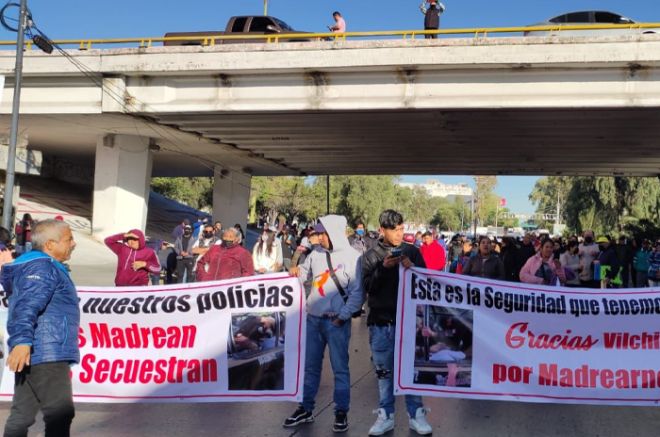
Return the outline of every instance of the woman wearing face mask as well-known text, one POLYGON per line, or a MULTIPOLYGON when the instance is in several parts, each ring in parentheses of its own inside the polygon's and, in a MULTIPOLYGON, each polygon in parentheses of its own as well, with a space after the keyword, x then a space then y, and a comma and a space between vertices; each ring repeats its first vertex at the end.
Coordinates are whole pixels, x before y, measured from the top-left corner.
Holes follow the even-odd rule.
POLYGON ((562 285, 566 282, 566 276, 560 262, 553 257, 554 243, 551 239, 547 238, 542 241, 540 251, 535 255, 528 259, 520 272, 520 276, 521 282, 525 283, 555 286, 558 282, 562 285))
POLYGON ((279 243, 276 239, 274 230, 268 229, 263 232, 260 240, 255 246, 253 250, 253 260, 255 271, 262 274, 265 273, 279 272, 281 270, 283 263, 282 249, 279 243))
POLYGON ((241 277, 250 276, 254 275, 254 267, 251 254, 244 248, 240 244, 241 239, 240 234, 236 228, 228 228, 222 232, 221 244, 215 244, 200 258, 196 265, 197 282, 230 279, 241 277))
POLYGON ((582 268, 580 264, 579 249, 577 241, 569 241, 566 251, 560 255, 560 265, 567 271, 571 271, 573 278, 567 278, 565 285, 569 287, 578 287, 581 285, 579 277, 579 274, 582 268))

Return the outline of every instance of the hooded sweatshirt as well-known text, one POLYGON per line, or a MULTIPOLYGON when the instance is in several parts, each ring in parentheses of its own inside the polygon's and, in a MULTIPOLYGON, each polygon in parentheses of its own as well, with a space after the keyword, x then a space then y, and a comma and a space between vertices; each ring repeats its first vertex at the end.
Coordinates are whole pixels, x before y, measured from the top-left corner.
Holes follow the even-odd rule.
POLYGON ((299 276, 303 283, 310 279, 312 284, 310 292, 307 298, 307 311, 309 315, 320 317, 327 316, 334 316, 346 321, 351 319, 353 313, 357 312, 362 306, 364 293, 362 287, 360 259, 360 253, 351 247, 345 233, 347 222, 345 217, 337 215, 329 215, 320 218, 320 222, 325 228, 330 240, 332 248, 328 250, 319 245, 308 255, 303 264, 299 266, 299 276), (347 297, 345 301, 331 276, 326 253, 329 253, 333 270, 347 297))
POLYGON ((139 247, 135 251, 123 242, 124 234, 122 233, 109 236, 105 239, 105 243, 118 257, 118 263, 116 272, 115 283, 116 286, 145 286, 149 284, 149 274, 159 274, 161 267, 158 258, 153 249, 146 247, 144 234, 140 230, 134 229, 128 232, 139 237, 139 247), (144 261, 148 264, 143 268, 137 270, 133 270, 133 263, 137 261, 144 261))

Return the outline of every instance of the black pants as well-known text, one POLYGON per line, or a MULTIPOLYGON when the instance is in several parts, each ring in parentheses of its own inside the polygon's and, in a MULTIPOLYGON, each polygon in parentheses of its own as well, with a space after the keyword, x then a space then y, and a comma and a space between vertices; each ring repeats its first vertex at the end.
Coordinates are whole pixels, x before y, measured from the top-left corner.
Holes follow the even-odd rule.
MULTIPOLYGON (((437 39, 438 34, 426 34, 425 37, 425 39, 437 39)), ((425 28, 425 30, 438 30, 438 28, 425 28)))
POLYGON ((70 433, 70 427, 75 414, 72 393, 69 362, 55 362, 35 365, 28 367, 22 372, 16 374, 13 400, 9 417, 5 425, 4 437, 26 437, 30 426, 35 423, 35 417, 41 408, 45 424, 45 437, 68 437, 70 433))
POLYGON ((184 283, 184 272, 186 272, 186 283, 194 282, 193 270, 194 260, 193 258, 183 258, 181 259, 177 259, 177 283, 184 283))

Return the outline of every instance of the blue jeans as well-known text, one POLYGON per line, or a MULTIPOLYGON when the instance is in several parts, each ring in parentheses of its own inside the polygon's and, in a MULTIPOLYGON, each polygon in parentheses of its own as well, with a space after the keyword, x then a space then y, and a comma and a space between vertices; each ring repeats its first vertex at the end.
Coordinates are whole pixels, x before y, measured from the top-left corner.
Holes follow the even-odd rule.
MULTIPOLYGON (((395 400, 393 390, 394 349, 395 347, 395 331, 396 327, 392 325, 386 326, 369 326, 369 339, 372 356, 372 360, 378 380, 379 394, 379 408, 383 408, 388 415, 394 413, 395 409, 395 400)), ((405 395, 406 406, 408 413, 411 417, 415 417, 417 409, 423 407, 421 396, 405 395)))
POLYGON ((304 382, 302 407, 308 411, 313 411, 315 406, 315 400, 319 387, 321 376, 324 352, 327 344, 329 351, 329 356, 334 375, 334 394, 335 412, 340 411, 348 412, 350 401, 349 344, 351 333, 351 321, 346 321, 342 327, 337 327, 332 324, 332 319, 307 315, 306 354, 304 382))

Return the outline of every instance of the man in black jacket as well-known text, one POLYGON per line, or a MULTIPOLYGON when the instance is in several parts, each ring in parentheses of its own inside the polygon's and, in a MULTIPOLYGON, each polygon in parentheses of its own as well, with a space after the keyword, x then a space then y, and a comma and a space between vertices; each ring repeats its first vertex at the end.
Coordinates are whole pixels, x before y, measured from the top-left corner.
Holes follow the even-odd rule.
MULTIPOLYGON (((399 265, 409 268, 414 266, 425 267, 422 255, 414 245, 403 244, 404 225, 402 215, 394 210, 386 210, 378 217, 383 238, 362 257, 363 287, 368 296, 369 313, 367 318, 372 356, 379 387, 379 402, 378 417, 368 434, 375 437, 394 429, 394 409, 393 378, 395 338, 395 326, 398 297, 399 265)), ((408 412, 410 428, 422 435, 431 434, 432 430, 426 419, 426 411, 419 396, 406 395, 405 399, 408 412)))
MULTIPOLYGON (((421 4, 420 7, 421 12, 425 15, 424 22, 424 30, 436 30, 439 28, 440 20, 439 16, 445 11, 445 6, 441 3, 435 0, 429 0, 430 5, 429 8, 426 8, 426 1, 421 4)), ((427 39, 436 39, 438 34, 429 34, 424 36, 427 39)))

